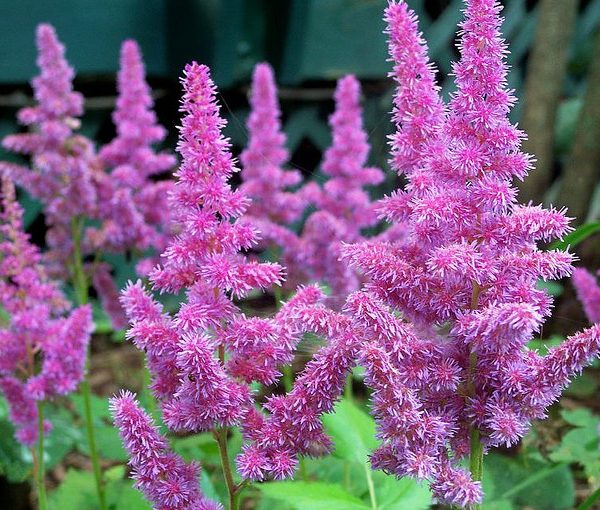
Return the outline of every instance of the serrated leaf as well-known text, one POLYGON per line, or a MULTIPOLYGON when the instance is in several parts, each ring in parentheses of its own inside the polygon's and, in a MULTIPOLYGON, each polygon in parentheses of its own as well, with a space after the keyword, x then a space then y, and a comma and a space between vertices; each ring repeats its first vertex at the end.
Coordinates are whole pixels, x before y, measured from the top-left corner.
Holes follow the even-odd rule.
POLYGON ((290 482, 273 482, 262 484, 256 486, 261 492, 267 496, 284 502, 289 504, 294 508, 300 510, 367 510, 371 508, 361 501, 361 500, 345 491, 340 485, 317 482, 309 482, 294 481, 290 482))

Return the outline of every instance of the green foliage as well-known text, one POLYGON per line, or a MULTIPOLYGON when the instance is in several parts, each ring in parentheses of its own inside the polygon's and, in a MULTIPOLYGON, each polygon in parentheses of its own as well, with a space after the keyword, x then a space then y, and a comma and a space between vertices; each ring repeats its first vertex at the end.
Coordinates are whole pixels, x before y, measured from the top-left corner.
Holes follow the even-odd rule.
POLYGON ((599 231, 600 231, 600 222, 595 222, 593 223, 587 223, 579 227, 567 235, 561 240, 555 242, 549 247, 552 249, 566 250, 569 248, 573 248, 592 235, 599 231))
POLYGON ((567 510, 573 508, 575 500, 575 489, 572 475, 566 463, 557 465, 541 460, 537 455, 522 455, 516 458, 510 458, 506 456, 497 454, 490 454, 485 457, 485 463, 484 490, 486 495, 484 510, 515 510, 526 507, 535 510, 567 510))
POLYGON ((561 442, 552 452, 550 456, 551 461, 572 464, 578 464, 582 466, 587 477, 594 485, 600 483, 600 438, 598 432, 598 427, 600 423, 600 417, 592 414, 588 409, 580 408, 573 410, 561 410, 561 417, 573 428, 564 435, 561 442))
MULTIPOLYGON (((123 446, 117 430, 113 425, 108 406, 108 399, 99 397, 92 395, 91 404, 98 449, 102 458, 115 461, 125 462, 128 458, 123 446)), ((80 420, 83 420, 84 413, 83 402, 83 398, 79 395, 73 395, 71 399, 73 403, 80 420)), ((77 449, 83 453, 89 456, 89 445, 86 437, 82 434, 76 444, 77 449)))
MULTIPOLYGON (((277 501, 276 508, 289 508, 307 510, 323 510, 333 508, 344 510, 374 509, 385 510, 401 510, 406 509, 417 510, 429 508, 431 501, 431 496, 427 488, 409 479, 398 480, 381 472, 372 471, 368 462, 368 455, 379 444, 375 437, 375 424, 372 418, 356 405, 346 399, 337 404, 333 413, 325 416, 323 420, 327 434, 332 437, 335 446, 332 457, 317 460, 305 461, 309 479, 316 478, 319 482, 308 480, 264 483, 256 486, 266 498, 277 501), (282 502, 289 507, 280 507, 282 502)), ((268 502, 263 502, 260 508, 269 508, 268 502)))
MULTIPOLYGON (((70 468, 65 478, 59 487, 49 494, 49 510, 97 510, 96 492, 93 474, 88 471, 81 471, 70 468)), ((107 502, 110 510, 150 510, 151 506, 143 497, 140 492, 133 488, 131 480, 126 477, 126 471, 124 466, 117 466, 106 471, 105 476, 107 484, 107 502)))

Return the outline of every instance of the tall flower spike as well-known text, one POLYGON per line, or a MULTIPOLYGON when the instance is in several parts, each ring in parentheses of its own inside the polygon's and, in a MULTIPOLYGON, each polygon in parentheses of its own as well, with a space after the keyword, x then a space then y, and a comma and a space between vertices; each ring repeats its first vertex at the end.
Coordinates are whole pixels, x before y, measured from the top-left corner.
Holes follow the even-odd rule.
POLYGON ((519 441, 532 420, 543 417, 546 406, 556 398, 568 379, 598 352, 597 331, 593 328, 574 336, 544 358, 528 350, 525 344, 538 332, 551 309, 551 297, 536 287, 538 279, 557 279, 571 274, 572 254, 560 251, 540 251, 535 243, 561 237, 571 229, 564 211, 516 205, 513 177, 523 178, 529 169, 531 158, 519 150, 523 135, 506 117, 515 99, 506 86, 507 67, 503 59, 508 50, 499 33, 501 5, 494 0, 468 0, 460 33, 460 61, 453 66, 458 88, 446 110, 441 104, 413 15, 403 3, 392 2, 386 11, 391 55, 397 60, 395 69, 398 85, 394 113, 398 130, 391 140, 396 169, 407 174, 407 187, 384 201, 382 212, 388 220, 402 225, 407 234, 404 240, 377 240, 345 247, 345 257, 371 279, 359 300, 355 297, 348 308, 366 343, 360 354, 373 390, 378 428, 383 444, 373 459, 375 466, 397 474, 429 479, 436 497, 449 504, 467 506, 479 503, 482 496, 478 469, 473 470, 474 480, 457 464, 461 458, 471 453, 474 467, 478 464, 478 452, 519 441))
MULTIPOLYGON (((144 65, 139 47, 135 41, 127 40, 122 45, 119 71, 117 81, 118 94, 117 105, 112 117, 118 135, 100 150, 99 157, 110 172, 104 174, 99 184, 99 205, 98 210, 102 223, 98 229, 88 229, 88 236, 94 249, 114 252, 154 250, 154 256, 141 258, 136 268, 141 277, 147 275, 158 260, 158 255, 164 251, 172 234, 170 227, 171 221, 167 199, 174 186, 171 180, 156 181, 156 177, 172 168, 176 161, 174 156, 165 152, 155 152, 153 145, 162 142, 167 134, 165 129, 157 123, 150 88, 146 82, 144 65)), ((107 310, 115 328, 122 328, 124 319, 115 296, 118 292, 113 283, 107 267, 99 266, 93 277, 95 288, 107 310)))
POLYGON ((199 485, 200 466, 195 463, 187 464, 178 456, 170 451, 167 440, 160 435, 151 418, 141 409, 131 392, 122 392, 119 396, 112 398, 110 402, 111 411, 115 424, 118 428, 126 449, 130 457, 129 463, 132 468, 132 477, 136 483, 136 487, 153 503, 154 507, 166 510, 222 510, 221 505, 208 499, 202 494, 199 485))
POLYGON ((78 117, 82 114, 83 98, 79 93, 73 91, 72 80, 75 73, 64 58, 64 47, 59 41, 53 28, 46 24, 40 24, 37 29, 38 66, 42 73, 31 81, 37 105, 19 110, 18 119, 21 124, 30 126, 31 132, 6 136, 2 143, 7 150, 27 155, 31 157, 31 168, 2 162, 1 167, 33 196, 41 201, 45 207, 46 222, 49 226, 47 242, 50 248, 49 258, 60 266, 64 265, 70 254, 72 244, 70 239, 71 219, 78 215, 90 216, 94 214, 97 201, 95 183, 101 169, 90 140, 73 132, 79 125, 78 117))
POLYGON ((171 201, 175 223, 181 227, 181 234, 171 242, 164 254, 164 266, 153 272, 151 278, 157 288, 163 291, 176 291, 191 286, 202 279, 203 284, 220 292, 230 292, 237 296, 243 296, 255 287, 267 287, 280 282, 282 278, 282 268, 276 264, 261 264, 246 261, 238 252, 256 243, 257 234, 253 228, 236 220, 242 216, 248 207, 248 199, 240 191, 232 191, 227 181, 236 170, 227 141, 220 132, 225 122, 219 115, 219 110, 214 98, 215 87, 208 73, 208 68, 194 63, 186 67, 183 82, 185 92, 182 102, 182 110, 188 114, 182 120, 178 150, 184 160, 176 173, 178 180, 171 201))
POLYGON ((353 270, 340 261, 342 242, 358 242, 362 237, 361 229, 372 226, 378 222, 375 210, 365 186, 378 184, 384 179, 381 169, 365 167, 369 149, 366 133, 363 128, 360 101, 360 84, 354 76, 348 75, 338 81, 335 94, 335 111, 329 119, 333 141, 325 153, 322 167, 323 173, 329 177, 322 189, 311 190, 312 200, 317 210, 307 219, 300 240, 283 244, 284 260, 292 282, 300 281, 304 278, 325 282, 332 289, 331 307, 340 308, 349 292, 356 290, 360 282, 353 270))
POLYGON ((583 268, 576 268, 573 273, 572 282, 575 288, 579 300, 582 304, 588 320, 592 323, 596 323, 600 321, 600 287, 597 282, 595 277, 583 268))
POLYGON ((241 154, 242 171, 241 175, 243 182, 241 189, 253 201, 248 211, 248 215, 260 220, 267 220, 267 223, 261 223, 262 228, 270 222, 281 225, 287 225, 298 219, 306 205, 301 195, 286 190, 300 183, 302 175, 296 170, 283 170, 283 166, 289 158, 285 145, 286 138, 281 129, 280 113, 273 70, 267 63, 258 63, 254 69, 250 97, 251 110, 247 123, 249 137, 248 146, 241 154))
POLYGON ((16 439, 27 445, 35 444, 38 435, 36 402, 72 392, 84 376, 86 353, 92 330, 91 307, 85 306, 72 310, 55 282, 49 280, 41 263, 39 251, 29 241, 22 227, 22 210, 16 201, 13 183, 3 175, 2 180, 2 200, 0 216, 0 305, 8 317, 0 325, 0 387, 10 407, 10 417, 16 427, 16 439))

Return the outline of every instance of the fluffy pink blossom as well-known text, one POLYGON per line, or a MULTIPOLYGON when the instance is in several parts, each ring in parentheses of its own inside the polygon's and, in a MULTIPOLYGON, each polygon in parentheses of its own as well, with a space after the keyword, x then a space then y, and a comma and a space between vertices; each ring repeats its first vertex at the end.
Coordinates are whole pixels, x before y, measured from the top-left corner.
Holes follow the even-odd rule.
POLYGON ((323 453, 330 445, 320 426, 320 414, 331 410, 343 387, 347 372, 354 362, 359 338, 354 335, 348 319, 323 307, 323 293, 315 286, 302 287, 285 303, 273 318, 247 317, 234 302, 234 298, 246 296, 250 290, 281 283, 284 271, 276 264, 263 264, 249 260, 240 252, 256 243, 257 234, 249 222, 242 221, 249 202, 242 191, 232 191, 227 182, 236 169, 221 130, 224 124, 215 99, 215 89, 206 67, 193 63, 185 68, 182 124, 178 149, 183 158, 171 204, 175 220, 181 228, 163 255, 163 264, 156 267, 151 276, 154 289, 166 292, 185 291, 186 298, 175 313, 167 313, 140 283, 130 285, 123 293, 122 302, 131 324, 128 336, 146 355, 152 378, 152 391, 160 402, 165 423, 171 430, 194 432, 237 426, 241 427, 246 443, 238 463, 241 475, 253 479, 291 477, 297 464, 296 455, 303 453, 323 453), (284 397, 271 397, 266 405, 255 402, 251 384, 257 382, 267 385, 279 382, 281 366, 291 363, 296 346, 307 330, 331 339, 299 377, 292 392, 284 397))
POLYGON ((36 402, 73 392, 84 376, 86 353, 92 329, 91 307, 87 306, 71 309, 56 283, 49 279, 41 263, 39 251, 30 243, 22 225, 22 210, 16 201, 13 184, 3 175, 2 180, 2 210, 0 214, 0 304, 6 316, 0 327, 0 388, 9 404, 11 421, 15 424, 17 439, 28 446, 37 441, 37 413, 36 402))
POLYGON ((199 485, 200 465, 194 462, 188 464, 170 450, 167 440, 161 436, 152 419, 141 409, 133 394, 123 391, 119 396, 111 398, 110 405, 116 427, 118 427, 126 449, 130 457, 129 463, 132 468, 132 478, 136 481, 135 486, 158 508, 165 510, 218 510, 223 508, 220 504, 206 498, 201 491, 199 485))
POLYGON ((280 113, 273 70, 267 63, 256 64, 253 74, 250 96, 251 113, 248 118, 247 125, 249 135, 248 146, 240 156, 242 167, 241 175, 243 182, 241 189, 253 201, 247 212, 249 217, 264 220, 263 227, 270 222, 281 225, 288 225, 297 220, 304 210, 305 204, 301 194, 292 192, 286 190, 300 183, 302 178, 298 170, 284 170, 283 166, 289 158, 285 145, 286 138, 281 129, 280 113))
POLYGON ((300 236, 296 237, 280 229, 268 228, 268 235, 283 248, 283 260, 289 274, 288 286, 305 281, 322 281, 331 288, 330 307, 339 308, 348 294, 359 287, 359 279, 354 269, 340 261, 342 244, 346 242, 356 242, 362 239, 362 229, 375 225, 378 221, 375 206, 371 201, 365 186, 379 184, 384 178, 381 170, 365 166, 369 150, 366 133, 362 124, 362 110, 360 104, 360 84, 354 76, 348 75, 338 81, 335 96, 336 109, 329 119, 333 141, 325 153, 322 168, 328 179, 322 188, 307 185, 303 190, 317 209, 306 221, 300 236))
POLYGON ((457 88, 446 108, 441 101, 415 17, 403 2, 391 2, 386 11, 391 56, 395 63, 393 75, 398 83, 393 115, 397 130, 391 141, 394 168, 409 179, 406 188, 383 200, 380 211, 387 220, 402 225, 407 234, 401 242, 384 239, 346 246, 344 255, 353 267, 359 268, 370 280, 362 292, 348 301, 347 308, 364 343, 359 356, 365 368, 367 384, 373 388, 373 406, 383 444, 372 457, 374 466, 398 475, 430 480, 435 496, 449 504, 467 507, 482 501, 481 485, 460 467, 459 462, 479 440, 485 449, 517 443, 534 419, 541 418, 571 377, 598 353, 599 331, 595 327, 571 337, 544 357, 527 349, 527 342, 538 332, 551 310, 551 297, 537 287, 538 279, 557 279, 571 274, 572 254, 560 251, 540 251, 535 243, 561 237, 571 228, 563 210, 516 205, 512 179, 525 177, 531 165, 531 158, 519 150, 524 135, 506 117, 515 99, 506 85, 507 67, 503 59, 508 51, 499 31, 501 6, 494 0, 468 0, 460 33, 460 59, 453 67, 457 88))
POLYGON ((74 131, 79 125, 79 117, 83 111, 83 97, 73 90, 72 82, 74 73, 64 57, 64 47, 59 41, 53 28, 46 24, 40 24, 37 29, 38 65, 40 73, 32 82, 36 106, 22 108, 18 114, 18 122, 30 128, 30 132, 6 136, 2 143, 7 150, 30 156, 31 168, 2 162, 2 167, 21 186, 43 203, 48 229, 47 243, 50 249, 48 256, 61 269, 69 257, 72 248, 71 223, 76 216, 89 216, 95 213, 97 198, 96 181, 102 173, 102 168, 90 140, 74 131))
POLYGON ((600 321, 600 288, 595 277, 583 268, 577 268, 573 271, 572 282, 576 291, 578 299, 582 304, 588 320, 592 323, 596 323, 600 321))
POLYGON ((117 83, 118 88, 117 109, 112 113, 118 136, 101 149, 99 155, 106 167, 111 169, 109 175, 102 181, 99 210, 103 221, 101 237, 104 243, 102 247, 111 251, 137 250, 142 251, 152 247, 159 253, 163 251, 169 241, 169 209, 165 200, 172 187, 172 181, 154 181, 153 177, 166 172, 175 165, 175 157, 163 152, 155 152, 152 145, 163 142, 167 131, 157 123, 150 89, 145 79, 145 71, 140 51, 135 41, 127 40, 122 44, 120 67, 117 83))

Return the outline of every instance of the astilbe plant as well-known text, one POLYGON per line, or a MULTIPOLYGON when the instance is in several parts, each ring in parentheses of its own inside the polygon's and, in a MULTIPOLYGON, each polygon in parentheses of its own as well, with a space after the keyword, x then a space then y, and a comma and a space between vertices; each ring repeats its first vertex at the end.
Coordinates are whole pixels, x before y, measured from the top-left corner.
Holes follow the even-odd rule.
MULTIPOLYGON (((100 213, 103 221, 100 238, 101 247, 114 252, 130 250, 142 253, 151 248, 161 253, 167 245, 170 238, 169 223, 169 210, 166 198, 173 187, 171 180, 154 180, 153 178, 169 171, 176 164, 175 156, 164 152, 155 152, 153 146, 164 141, 167 132, 157 121, 150 89, 145 79, 145 71, 139 47, 135 41, 127 40, 122 44, 119 74, 117 80, 118 93, 117 106, 113 114, 117 135, 111 142, 101 148, 99 155, 106 168, 112 169, 102 184, 107 188, 100 191, 100 213)), ((139 264, 142 275, 148 273, 154 265, 151 260, 144 260, 139 264)))
POLYGON ((254 67, 250 95, 251 111, 247 121, 248 137, 248 147, 240 154, 242 184, 241 189, 252 201, 245 215, 248 219, 257 221, 263 229, 263 235, 267 235, 271 224, 288 225, 299 219, 305 207, 305 201, 300 193, 291 192, 289 189, 299 184, 303 178, 298 170, 285 170, 283 167, 289 159, 289 154, 285 147, 286 137, 281 128, 281 114, 278 102, 274 74, 268 63, 259 63, 254 67))
POLYGON ((97 207, 97 195, 96 182, 102 171, 101 166, 91 141, 84 136, 76 133, 83 110, 83 96, 73 90, 72 83, 74 72, 65 59, 63 46, 58 39, 52 25, 40 24, 36 31, 38 54, 37 63, 41 73, 31 81, 37 105, 21 109, 18 114, 18 122, 30 128, 29 132, 10 135, 3 139, 2 144, 6 150, 30 156, 31 167, 2 162, 2 167, 15 181, 43 204, 48 227, 47 244, 50 252, 45 255, 54 264, 53 271, 62 273, 73 257, 74 243, 72 236, 72 226, 77 218, 94 215, 97 207))
POLYGON ((579 300, 582 304, 586 315, 589 321, 594 324, 600 321, 600 288, 595 277, 590 272, 583 268, 577 268, 573 271, 572 280, 574 286, 579 300))
POLYGON ((307 184, 292 197, 302 197, 317 209, 307 218, 299 236, 280 222, 259 223, 264 236, 279 245, 282 251, 282 259, 288 272, 287 287, 291 289, 295 285, 312 281, 322 281, 330 287, 332 297, 327 301, 332 308, 339 308, 349 293, 359 288, 359 279, 355 271, 340 261, 342 242, 356 242, 363 239, 362 229, 374 226, 378 221, 374 206, 364 186, 379 184, 383 179, 383 172, 379 169, 365 166, 369 150, 367 135, 363 128, 360 101, 360 84, 354 76, 348 75, 338 81, 335 94, 335 111, 330 117, 329 122, 332 132, 332 144, 325 153, 321 171, 329 178, 322 188, 313 183, 307 184))
MULTIPOLYGON (((167 134, 165 128, 157 123, 150 89, 145 79, 145 71, 139 47, 134 40, 126 40, 121 47, 120 68, 117 79, 118 97, 113 119, 118 134, 111 142, 101 148, 99 155, 105 169, 109 169, 98 185, 98 214, 102 225, 97 229, 88 229, 89 244, 96 251, 102 250, 115 253, 132 252, 143 255, 150 250, 158 255, 165 249, 172 234, 169 229, 170 219, 167 197, 174 185, 171 180, 155 180, 156 177, 169 171, 175 164, 174 156, 164 152, 155 152, 153 145, 161 143, 167 134)), ((101 299, 104 308, 116 328, 123 328, 127 322, 118 303, 118 292, 114 285, 108 264, 97 264, 93 273, 93 284, 101 299)), ((156 261, 156 256, 142 257, 136 266, 138 273, 143 276, 148 274, 156 261)))
POLYGON ((361 229, 374 226, 378 221, 374 206, 364 186, 378 184, 384 179, 381 169, 365 167, 369 149, 366 133, 363 128, 360 101, 360 84, 354 76, 348 75, 338 81, 335 93, 335 111, 330 117, 329 122, 332 132, 332 145, 326 150, 322 164, 322 171, 328 178, 323 187, 311 192, 311 201, 317 209, 305 222, 300 241, 299 257, 294 254, 295 248, 286 250, 292 258, 291 266, 304 268, 312 279, 326 282, 331 289, 332 298, 329 303, 334 307, 340 307, 347 295, 359 287, 359 280, 355 271, 344 262, 340 261, 342 242, 354 243, 363 239, 361 229))
MULTIPOLYGON (((73 285, 77 302, 84 305, 89 299, 91 281, 115 327, 122 327, 127 323, 118 303, 118 292, 113 283, 109 265, 102 261, 102 252, 125 253, 149 250, 162 251, 170 237, 168 209, 165 197, 172 184, 168 182, 154 182, 154 177, 174 165, 174 157, 164 153, 155 153, 152 144, 162 141, 166 134, 164 128, 157 124, 139 50, 133 41, 124 42, 118 83, 119 96, 114 118, 118 136, 98 153, 92 141, 76 132, 83 109, 83 96, 73 90, 74 72, 65 59, 65 51, 51 25, 42 24, 37 27, 38 66, 41 72, 32 82, 36 105, 19 110, 18 121, 29 128, 29 132, 7 136, 3 141, 4 148, 30 157, 30 167, 8 163, 1 163, 2 170, 41 203, 48 228, 44 258, 49 272, 73 285), (94 259, 93 263, 85 264, 85 259, 94 259)), ((81 386, 89 448, 101 510, 106 510, 105 488, 95 438, 89 381, 85 378, 81 386)), ((153 264, 145 262, 137 269, 147 273, 153 264)))
POLYGON ((92 329, 91 309, 89 305, 73 308, 63 295, 57 283, 49 279, 38 249, 32 245, 23 230, 23 211, 16 200, 14 186, 6 176, 2 176, 1 185, 0 238, 0 304, 2 308, 2 320, 0 326, 0 389, 9 405, 9 416, 15 427, 18 441, 31 448, 35 466, 34 474, 38 483, 40 506, 44 505, 43 484, 43 436, 51 429, 51 423, 43 419, 42 403, 61 395, 73 392, 84 377, 86 353, 92 329), (33 447, 39 442, 38 452, 33 447))
POLYGON ((364 339, 359 358, 366 369, 366 383, 373 391, 373 410, 382 444, 372 456, 372 466, 397 475, 429 480, 438 500, 453 505, 476 508, 482 500, 481 482, 483 454, 493 447, 514 445, 528 430, 531 420, 544 418, 547 406, 555 401, 571 376, 597 355, 600 347, 600 331, 597 326, 572 336, 543 356, 527 348, 527 342, 536 334, 551 311, 551 296, 536 287, 538 279, 555 279, 570 275, 572 255, 563 251, 540 251, 536 242, 559 238, 570 229, 564 211, 516 204, 512 178, 524 179, 531 166, 531 158, 519 150, 524 135, 506 117, 515 99, 506 86, 507 67, 504 61, 507 49, 499 31, 501 6, 494 0, 468 0, 460 33, 460 60, 453 67, 457 88, 446 108, 441 101, 414 14, 403 3, 391 2, 386 11, 391 56, 395 64, 393 75, 398 83, 393 116, 397 131, 392 140, 392 165, 409 180, 406 188, 383 200, 380 211, 388 221, 403 224, 408 236, 403 242, 375 241, 349 245, 344 256, 371 280, 362 291, 348 299, 347 310, 364 339), (465 456, 470 456, 470 475, 459 464, 465 456))
MULTIPOLYGON (((304 439, 288 439, 274 432, 273 425, 254 404, 251 384, 257 382, 267 386, 278 381, 280 367, 291 362, 294 350, 305 330, 326 328, 328 312, 318 303, 324 297, 316 287, 303 288, 283 306, 273 319, 246 317, 234 303, 234 299, 243 297, 253 290, 280 284, 284 271, 278 264, 250 261, 242 253, 257 241, 257 233, 248 222, 240 221, 249 204, 246 195, 229 187, 228 180, 236 170, 228 142, 220 133, 224 123, 214 97, 216 92, 207 67, 193 63, 186 67, 183 81, 184 93, 181 109, 184 113, 178 146, 183 161, 176 173, 177 181, 171 197, 172 217, 179 231, 162 255, 163 261, 149 276, 155 290, 172 293, 185 291, 186 299, 174 314, 167 314, 140 283, 130 285, 123 293, 122 302, 131 323, 128 335, 145 354, 152 379, 151 389, 161 406, 164 423, 172 431, 193 433, 211 430, 220 448, 231 507, 237 508, 239 493, 245 482, 234 484, 227 454, 228 427, 241 426, 246 439, 255 441, 262 426, 272 431, 267 441, 269 448, 259 454, 250 449, 242 456, 240 472, 245 478, 282 477, 291 476, 296 466, 295 453, 307 451, 312 441, 326 441, 318 424, 318 415, 333 406, 315 401, 334 390, 325 386, 312 387, 312 404, 297 401, 299 394, 289 396, 295 404, 291 413, 306 422, 305 426, 289 431, 288 435, 304 439), (312 410, 308 421, 309 404, 312 410)), ((170 495, 166 488, 161 497, 153 500, 159 508, 184 508, 170 503, 170 495)), ((117 411, 117 422, 124 437, 132 437, 131 422, 120 419, 117 411)), ((265 406, 276 415, 282 405, 276 397, 265 406)), ((137 472, 146 472, 144 456, 135 463, 137 472)), ((317 365, 307 371, 322 377, 317 365)), ((337 373, 340 369, 330 360, 330 371, 337 373)), ((134 448, 127 444, 130 454, 135 455, 134 448)))

